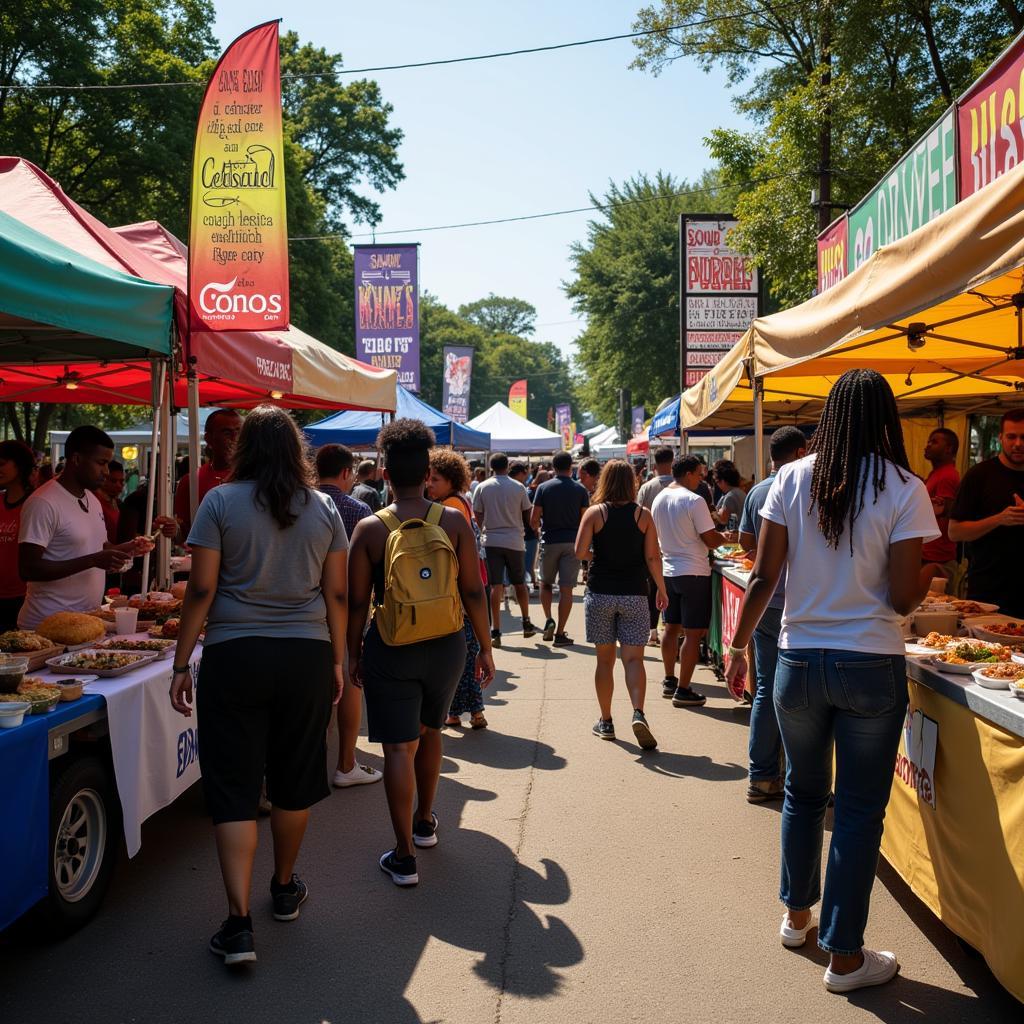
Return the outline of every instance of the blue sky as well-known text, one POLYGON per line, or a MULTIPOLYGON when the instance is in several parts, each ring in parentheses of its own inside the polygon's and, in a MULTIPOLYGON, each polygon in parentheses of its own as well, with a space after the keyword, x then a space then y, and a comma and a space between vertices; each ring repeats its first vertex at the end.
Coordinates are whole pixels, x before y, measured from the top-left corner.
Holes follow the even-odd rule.
MULTIPOLYGON (((560 287, 571 275, 569 246, 585 237, 586 213, 521 223, 417 234, 416 228, 587 206, 589 192, 603 194, 609 181, 661 170, 692 180, 711 162, 700 140, 715 126, 742 126, 721 73, 704 74, 693 61, 678 61, 658 77, 628 68, 636 50, 629 40, 567 50, 445 67, 376 73, 384 98, 394 106, 393 122, 406 133, 400 152, 407 176, 395 191, 379 197, 384 217, 377 230, 409 232, 386 240, 421 242, 421 286, 453 308, 491 292, 523 298, 538 307, 538 339, 554 341, 568 353, 581 327, 560 287)), ((292 0, 286 5, 268 0, 218 0, 216 30, 223 45, 253 24, 283 15, 283 28, 343 56, 345 67, 355 68, 485 53, 630 32, 639 2, 526 0, 511 4, 402 0, 378 4, 292 0)))

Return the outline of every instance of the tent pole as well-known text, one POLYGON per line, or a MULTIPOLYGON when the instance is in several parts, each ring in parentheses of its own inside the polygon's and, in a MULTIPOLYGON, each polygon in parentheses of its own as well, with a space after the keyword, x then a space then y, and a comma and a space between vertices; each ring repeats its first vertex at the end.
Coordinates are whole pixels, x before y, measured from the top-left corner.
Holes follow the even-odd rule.
POLYGON ((199 393, 197 372, 194 367, 190 367, 187 377, 188 411, 189 500, 190 518, 193 522, 199 502, 198 489, 198 475, 200 455, 199 432, 199 393))
POLYGON ((753 391, 753 421, 755 444, 755 470, 756 480, 761 482, 765 477, 763 406, 763 383, 755 377, 753 391))
MULTIPOLYGON (((160 446, 160 485, 158 511, 160 515, 170 517, 173 512, 172 490, 174 474, 173 469, 176 444, 176 433, 172 410, 173 394, 169 371, 165 377, 160 419, 162 439, 160 446)), ((171 547, 170 543, 162 542, 158 549, 157 579, 160 585, 170 582, 170 559, 171 547)))
MULTIPOLYGON (((149 459, 148 484, 144 522, 144 532, 147 536, 152 533, 152 529, 158 472, 159 420, 163 399, 166 365, 164 361, 154 359, 151 364, 152 370, 152 384, 153 418, 149 459)), ((143 555, 141 591, 145 592, 148 588, 150 561, 150 551, 143 555)))

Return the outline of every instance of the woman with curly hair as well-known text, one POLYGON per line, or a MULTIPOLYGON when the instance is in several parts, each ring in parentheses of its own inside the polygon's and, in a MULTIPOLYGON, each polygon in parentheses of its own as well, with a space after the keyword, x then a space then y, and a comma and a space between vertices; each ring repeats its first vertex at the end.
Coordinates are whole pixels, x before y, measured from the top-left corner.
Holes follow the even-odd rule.
MULTIPOLYGON (((469 487, 470 471, 465 459, 451 448, 434 447, 430 453, 430 473, 426 492, 432 500, 460 511, 475 530, 475 521, 470 504, 464 496, 469 487)), ((481 649, 467 616, 464 625, 467 647, 465 666, 444 725, 451 727, 460 727, 462 714, 469 713, 472 729, 487 728, 482 691, 476 676, 476 658, 481 649)))

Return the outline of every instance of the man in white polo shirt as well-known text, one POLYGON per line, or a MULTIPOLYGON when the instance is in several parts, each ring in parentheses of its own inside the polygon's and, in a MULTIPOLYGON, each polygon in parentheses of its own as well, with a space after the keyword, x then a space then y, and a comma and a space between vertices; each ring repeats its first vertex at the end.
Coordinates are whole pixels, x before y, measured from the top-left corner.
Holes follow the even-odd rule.
POLYGON ((672 466, 673 482, 654 498, 652 512, 663 557, 663 572, 670 604, 664 613, 665 628, 661 644, 664 667, 663 696, 672 699, 674 707, 694 707, 706 704, 706 697, 691 688, 690 682, 698 660, 700 643, 709 628, 711 615, 711 572, 708 552, 726 541, 724 536, 716 530, 705 500, 695 492, 701 480, 700 464, 697 458, 690 456, 675 460, 672 466), (679 677, 674 673, 678 649, 679 677), (681 632, 683 637, 682 647, 677 646, 681 632))

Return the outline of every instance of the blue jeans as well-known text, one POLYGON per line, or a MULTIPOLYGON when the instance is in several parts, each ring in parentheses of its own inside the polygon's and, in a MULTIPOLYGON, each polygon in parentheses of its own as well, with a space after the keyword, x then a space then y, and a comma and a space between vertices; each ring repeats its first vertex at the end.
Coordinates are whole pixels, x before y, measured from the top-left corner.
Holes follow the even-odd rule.
POLYGON ((748 746, 749 760, 749 777, 751 781, 770 781, 779 777, 782 743, 773 698, 778 655, 778 639, 781 626, 782 609, 767 608, 752 637, 755 653, 755 677, 756 685, 751 714, 748 746))
POLYGON ((818 946, 833 954, 855 954, 861 949, 878 856, 884 816, 893 779, 895 758, 908 700, 904 657, 837 650, 780 650, 774 697, 788 765, 781 831, 781 901, 792 910, 808 909, 819 900, 824 817, 832 782, 833 744, 836 764, 834 824, 828 858, 820 918, 818 946))
POLYGON ((536 572, 536 564, 539 539, 537 537, 525 540, 525 565, 526 573, 532 585, 538 583, 536 572))

